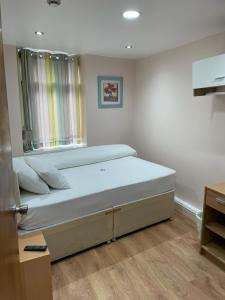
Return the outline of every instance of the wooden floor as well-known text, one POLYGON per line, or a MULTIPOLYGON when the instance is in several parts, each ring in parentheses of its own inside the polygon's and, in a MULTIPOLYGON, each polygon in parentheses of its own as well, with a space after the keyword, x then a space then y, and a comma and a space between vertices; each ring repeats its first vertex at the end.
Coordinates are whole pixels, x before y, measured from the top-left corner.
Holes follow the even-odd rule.
POLYGON ((135 300, 142 299, 151 300, 158 299, 162 300, 179 299, 201 300, 214 299, 225 299, 225 273, 204 257, 199 254, 199 245, 195 225, 188 219, 180 214, 176 214, 174 220, 161 223, 122 238, 109 245, 103 245, 61 261, 52 265, 54 296, 54 300, 89 299, 93 300, 98 299, 135 300))

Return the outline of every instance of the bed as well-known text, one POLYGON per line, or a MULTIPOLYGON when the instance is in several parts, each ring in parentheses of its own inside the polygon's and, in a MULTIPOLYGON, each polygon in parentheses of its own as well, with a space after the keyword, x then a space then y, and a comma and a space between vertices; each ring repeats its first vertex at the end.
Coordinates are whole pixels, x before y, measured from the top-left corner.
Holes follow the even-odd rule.
MULTIPOLYGON (((51 255, 51 260, 54 261, 101 243, 110 241, 128 233, 172 217, 174 208, 175 171, 171 169, 137 158, 134 150, 129 147, 129 151, 123 151, 122 155, 104 155, 99 155, 97 159, 91 159, 92 155, 86 155, 84 161, 81 148, 75 157, 78 157, 80 152, 82 158, 71 164, 60 159, 63 155, 50 156, 52 160, 69 182, 72 188, 65 190, 51 190, 51 194, 43 195, 37 195, 24 191, 20 191, 20 200, 22 204, 27 204, 29 208, 27 216, 22 216, 18 225, 20 234, 29 234, 38 230, 42 231, 46 239, 51 255)), ((49 159, 50 154, 46 154, 42 159, 49 159)), ((113 152, 113 148, 108 147, 109 152, 113 152)))

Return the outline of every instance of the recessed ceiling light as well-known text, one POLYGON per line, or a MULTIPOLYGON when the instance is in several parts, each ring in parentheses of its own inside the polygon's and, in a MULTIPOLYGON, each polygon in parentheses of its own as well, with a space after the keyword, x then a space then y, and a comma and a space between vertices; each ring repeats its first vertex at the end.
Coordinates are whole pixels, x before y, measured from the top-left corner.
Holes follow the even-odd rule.
POLYGON ((126 45, 125 48, 128 49, 132 49, 134 47, 131 45, 126 45))
POLYGON ((47 0, 47 3, 51 6, 56 7, 60 5, 61 5, 61 0, 47 0))
POLYGON ((131 10, 132 11, 126 11, 123 13, 123 17, 126 19, 133 20, 131 19, 136 19, 140 16, 140 12, 131 10))
POLYGON ((44 32, 40 31, 36 31, 35 34, 39 36, 45 35, 44 34, 44 32))

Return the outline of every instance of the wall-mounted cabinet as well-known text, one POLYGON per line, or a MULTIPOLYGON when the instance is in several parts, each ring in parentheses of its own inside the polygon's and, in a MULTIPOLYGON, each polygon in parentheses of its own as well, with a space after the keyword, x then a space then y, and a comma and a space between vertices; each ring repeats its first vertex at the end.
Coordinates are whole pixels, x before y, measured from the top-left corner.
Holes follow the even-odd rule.
POLYGON ((225 54, 224 54, 194 62, 192 68, 193 88, 194 96, 201 96, 209 94, 219 94, 217 95, 225 94, 225 54))

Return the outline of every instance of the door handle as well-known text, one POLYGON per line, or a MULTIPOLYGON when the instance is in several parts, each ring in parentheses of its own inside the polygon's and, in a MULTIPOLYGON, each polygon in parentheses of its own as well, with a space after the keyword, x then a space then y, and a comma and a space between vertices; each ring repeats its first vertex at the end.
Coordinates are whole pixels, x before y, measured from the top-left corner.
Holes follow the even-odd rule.
POLYGON ((216 77, 215 80, 221 80, 225 78, 225 76, 218 76, 220 77, 216 77))
POLYGON ((12 209, 15 215, 16 214, 26 215, 28 211, 28 205, 26 204, 18 206, 15 205, 12 209))

